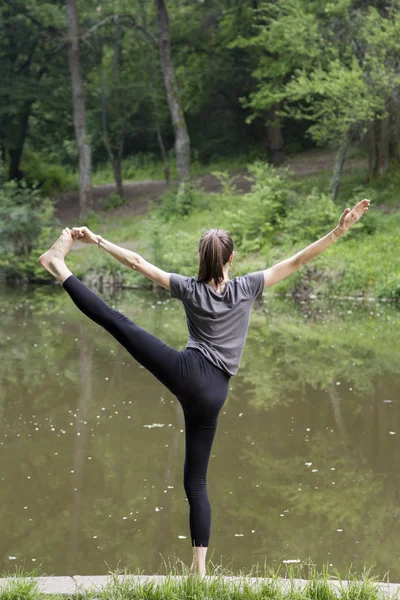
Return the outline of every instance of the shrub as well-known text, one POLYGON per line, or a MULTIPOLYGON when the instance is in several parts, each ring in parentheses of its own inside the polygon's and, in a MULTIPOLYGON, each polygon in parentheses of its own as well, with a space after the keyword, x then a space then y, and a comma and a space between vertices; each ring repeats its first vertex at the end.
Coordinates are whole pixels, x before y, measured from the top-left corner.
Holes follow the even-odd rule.
POLYGON ((26 182, 29 187, 38 186, 44 196, 50 196, 58 192, 65 191, 69 189, 76 189, 78 184, 78 176, 64 167, 58 164, 49 163, 45 160, 39 154, 27 151, 24 155, 22 164, 22 168, 26 182))
POLYGON ((270 165, 258 161, 248 167, 254 183, 251 192, 240 197, 228 197, 229 205, 225 204, 224 216, 227 222, 227 228, 234 238, 237 245, 244 251, 252 252, 258 250, 268 241, 273 241, 280 232, 287 209, 291 192, 287 180, 277 173, 276 169, 270 165))
POLYGON ((113 192, 106 198, 104 200, 102 204, 104 209, 107 210, 111 210, 119 207, 123 205, 124 203, 124 198, 117 193, 113 192))
POLYGON ((40 250, 44 248, 52 230, 56 223, 54 216, 52 203, 47 199, 42 198, 37 188, 31 189, 23 182, 19 184, 13 180, 4 184, 0 189, 0 248, 1 252, 0 269, 8 279, 31 279, 37 271, 36 254, 33 261, 32 256, 34 250, 40 250))
POLYGON ((211 201, 211 196, 198 188, 194 182, 190 181, 185 186, 183 190, 168 189, 162 196, 162 202, 160 206, 158 214, 164 221, 169 222, 175 221, 188 216, 196 210, 202 210, 207 209, 211 201))
POLYGON ((338 208, 326 194, 320 193, 316 187, 304 199, 298 198, 297 202, 288 212, 287 216, 284 221, 283 230, 284 237, 288 237, 293 244, 302 241, 315 241, 336 226, 340 213, 338 208))

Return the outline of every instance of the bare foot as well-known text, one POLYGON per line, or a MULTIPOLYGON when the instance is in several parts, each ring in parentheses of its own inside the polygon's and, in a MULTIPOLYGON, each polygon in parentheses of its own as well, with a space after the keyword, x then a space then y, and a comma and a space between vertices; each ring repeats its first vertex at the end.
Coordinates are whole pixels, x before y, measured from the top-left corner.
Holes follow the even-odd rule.
POLYGON ((69 228, 65 228, 57 240, 50 249, 39 257, 38 262, 45 269, 62 284, 67 277, 72 274, 66 266, 64 260, 65 257, 74 243, 74 239, 73 239, 69 228))
POLYGON ((206 571, 205 569, 201 569, 195 565, 192 564, 191 568, 190 569, 189 578, 191 579, 194 577, 198 578, 197 577, 201 578, 205 576, 206 575, 206 571))

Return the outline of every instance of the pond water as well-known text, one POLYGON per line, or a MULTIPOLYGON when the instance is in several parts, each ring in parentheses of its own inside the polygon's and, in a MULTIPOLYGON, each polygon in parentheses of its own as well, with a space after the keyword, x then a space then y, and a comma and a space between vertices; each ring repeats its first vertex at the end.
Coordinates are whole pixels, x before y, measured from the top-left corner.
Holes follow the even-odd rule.
MULTIPOLYGON (((311 561, 320 567, 326 563, 342 573, 351 565, 357 570, 370 565, 382 576, 389 571, 390 581, 400 581, 400 311, 390 304, 326 300, 296 304, 290 300, 267 297, 254 306, 247 344, 238 375, 231 379, 231 390, 221 413, 209 468, 208 487, 214 515, 209 553, 213 561, 237 573, 256 565, 273 566, 284 561, 311 561)), ((48 575, 103 574, 119 566, 133 572, 163 572, 180 559, 190 565, 191 554, 187 504, 182 484, 184 442, 182 409, 172 395, 105 332, 78 312, 65 292, 58 286, 1 290, 0 299, 0 571, 39 568, 48 575)), ((182 305, 165 295, 155 296, 142 292, 125 291, 111 297, 102 294, 109 303, 176 348, 183 349, 188 338, 182 305)))

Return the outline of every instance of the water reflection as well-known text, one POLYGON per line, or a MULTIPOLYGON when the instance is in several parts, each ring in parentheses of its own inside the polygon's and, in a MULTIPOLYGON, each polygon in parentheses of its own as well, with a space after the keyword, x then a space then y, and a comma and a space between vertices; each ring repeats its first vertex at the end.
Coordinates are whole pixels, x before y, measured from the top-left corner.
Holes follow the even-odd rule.
MULTIPOLYGON (((213 508, 213 526, 210 551, 215 549, 213 560, 237 569, 284 559, 311 559, 319 565, 326 561, 339 569, 375 564, 382 575, 389 570, 391 580, 400 580, 399 495, 397 477, 400 465, 399 351, 399 312, 391 305, 325 301, 296 305, 289 301, 266 299, 255 310, 240 372, 231 382, 232 389, 222 412, 210 466, 209 490, 213 508)), ((190 557, 187 505, 182 486, 183 420, 180 407, 171 394, 124 351, 110 336, 80 314, 62 291, 59 287, 2 293, 0 300, 0 485, 1 536, 0 541, 0 570, 10 569, 16 564, 39 567, 53 574, 101 574, 119 565, 149 573, 163 567, 163 560, 174 554, 188 564, 190 557)), ((187 332, 180 304, 165 297, 126 292, 109 299, 109 303, 176 348, 185 347, 187 332)))

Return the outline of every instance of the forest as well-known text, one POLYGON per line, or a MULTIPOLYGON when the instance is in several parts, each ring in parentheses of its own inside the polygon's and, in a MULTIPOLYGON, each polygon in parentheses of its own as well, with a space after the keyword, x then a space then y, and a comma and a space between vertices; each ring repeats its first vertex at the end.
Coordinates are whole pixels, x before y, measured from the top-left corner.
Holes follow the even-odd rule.
MULTIPOLYGON (((61 225, 85 224, 122 245, 126 242, 165 269, 196 270, 196 243, 204 229, 218 224, 232 232, 239 254, 237 269, 261 268, 288 255, 332 229, 344 207, 366 196, 372 199, 372 211, 337 247, 277 289, 298 294, 331 293, 400 298, 398 190, 400 149, 400 2, 396 0, 156 0, 147 2, 99 0, 1 0, 0 45, 0 223, 0 276, 11 282, 44 280, 36 264, 37 257, 61 225), (147 195, 145 208, 139 216, 125 183, 141 181, 164 181, 161 191, 147 195), (111 192, 99 200, 96 187, 112 183, 111 192), (76 196, 77 212, 62 210, 76 196), (212 175, 214 185, 204 185, 204 176, 212 175), (303 158, 307 168, 295 168, 303 158)), ((107 258, 77 250, 70 259, 78 274, 125 285, 144 285, 134 273, 121 273, 107 258)))

